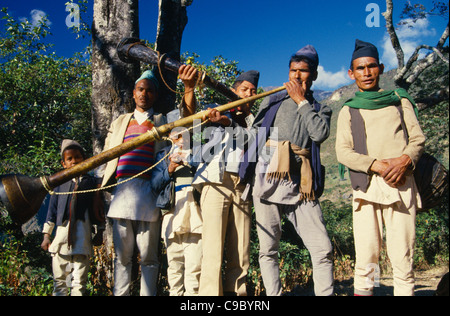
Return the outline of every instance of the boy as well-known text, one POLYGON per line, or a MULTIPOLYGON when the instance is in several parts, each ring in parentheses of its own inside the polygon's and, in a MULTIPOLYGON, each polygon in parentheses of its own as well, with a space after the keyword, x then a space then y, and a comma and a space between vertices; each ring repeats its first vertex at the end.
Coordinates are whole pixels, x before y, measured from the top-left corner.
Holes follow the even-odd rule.
MULTIPOLYGON (((43 241, 40 247, 52 254, 52 266, 54 278, 54 296, 67 296, 70 280, 72 289, 71 296, 81 296, 85 294, 89 265, 89 258, 92 254, 91 224, 103 225, 104 219, 102 214, 94 214, 93 193, 81 194, 52 195, 50 201, 46 222, 43 229, 43 241), (52 243, 50 237, 55 226, 57 226, 55 237, 52 243)), ((61 148, 62 165, 66 170, 85 160, 85 152, 78 142, 71 140, 63 140, 61 148)), ((89 190, 96 188, 95 178, 87 174, 56 187, 54 192, 68 192, 89 190)), ((94 241, 96 245, 102 243, 102 235, 103 231, 98 228, 94 241)))
POLYGON ((191 185, 198 164, 194 163, 189 148, 189 132, 179 133, 173 131, 171 136, 174 143, 171 150, 169 146, 158 153, 156 160, 160 160, 170 152, 170 156, 155 168, 152 175, 152 186, 155 192, 161 192, 160 197, 164 197, 164 188, 173 181, 175 198, 173 199, 174 203, 168 207, 168 212, 164 214, 162 225, 162 235, 167 249, 168 267, 167 273, 171 296, 198 296, 202 254, 202 217, 200 208, 194 197, 194 189, 191 185))

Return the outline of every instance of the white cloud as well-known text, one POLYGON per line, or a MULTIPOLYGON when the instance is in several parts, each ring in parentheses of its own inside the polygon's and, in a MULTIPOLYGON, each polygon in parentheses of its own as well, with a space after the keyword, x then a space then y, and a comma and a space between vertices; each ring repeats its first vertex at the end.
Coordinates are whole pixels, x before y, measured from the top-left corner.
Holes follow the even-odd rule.
MULTIPOLYGON (((34 27, 38 26, 40 21, 48 14, 44 12, 44 11, 36 9, 33 9, 30 13, 31 20, 26 19, 28 18, 23 17, 19 19, 22 22, 24 22, 28 20, 32 26, 33 27, 34 27)), ((53 23, 49 20, 47 20, 46 24, 49 26, 53 25, 51 24, 53 23)))
MULTIPOLYGON (((406 22, 406 24, 400 26, 396 31, 405 56, 405 62, 409 59, 414 52, 417 46, 423 43, 424 38, 434 36, 436 35, 436 30, 433 28, 429 28, 429 21, 426 19, 419 20, 414 24, 409 18, 400 22, 406 22)), ((398 67, 398 64, 396 54, 392 46, 389 35, 386 33, 383 39, 382 47, 384 51, 381 58, 383 63, 390 69, 398 67)))
POLYGON ((344 67, 339 71, 335 73, 331 72, 325 70, 324 67, 319 65, 318 70, 318 74, 319 72, 318 78, 314 83, 314 88, 324 90, 334 90, 338 88, 352 83, 351 79, 348 76, 348 70, 344 67))

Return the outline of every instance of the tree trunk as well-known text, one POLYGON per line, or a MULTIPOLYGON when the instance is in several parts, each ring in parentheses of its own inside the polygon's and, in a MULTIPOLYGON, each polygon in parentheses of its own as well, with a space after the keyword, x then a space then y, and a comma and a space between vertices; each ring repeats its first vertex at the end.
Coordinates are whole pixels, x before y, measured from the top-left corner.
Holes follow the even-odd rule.
POLYGON ((133 91, 135 81, 140 75, 139 63, 127 64, 119 60, 116 50, 117 43, 124 37, 139 37, 138 0, 94 0, 94 15, 92 29, 93 48, 92 53, 92 82, 93 86, 92 99, 92 106, 93 150, 95 155, 102 152, 107 132, 112 121, 120 115, 134 110, 133 91))
MULTIPOLYGON (((159 0, 159 13, 158 28, 156 42, 156 50, 160 52, 161 55, 166 54, 172 58, 179 61, 180 57, 181 43, 184 30, 188 20, 186 7, 190 5, 193 1, 183 0, 159 0)), ((175 108, 176 96, 172 90, 176 91, 177 83, 177 74, 161 69, 162 75, 164 80, 161 80, 161 87, 158 101, 155 105, 155 111, 157 112, 166 114, 175 108), (167 84, 170 88, 170 89, 165 85, 167 84)))
MULTIPOLYGON (((92 121, 93 139, 93 154, 97 155, 103 151, 104 143, 111 123, 122 114, 133 111, 135 107, 133 96, 134 83, 141 73, 139 63, 127 64, 118 59, 116 48, 121 39, 127 37, 134 37, 139 38, 138 0, 94 0, 94 12, 92 28, 92 121)), ((107 220, 104 241, 106 251, 110 256, 113 248, 112 227, 107 220)), ((105 191, 105 211, 109 207, 111 195, 105 191)), ((137 279, 138 274, 134 273, 133 280, 137 279)))

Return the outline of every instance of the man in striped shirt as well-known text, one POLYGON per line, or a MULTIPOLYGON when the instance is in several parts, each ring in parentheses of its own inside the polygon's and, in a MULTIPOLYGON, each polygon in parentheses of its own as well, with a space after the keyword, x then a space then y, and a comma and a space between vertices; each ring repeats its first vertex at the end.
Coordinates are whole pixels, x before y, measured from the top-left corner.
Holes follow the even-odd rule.
MULTIPOLYGON (((132 262, 135 247, 139 252, 140 256, 141 276, 140 296, 156 296, 159 266, 158 249, 161 223, 160 214, 156 208, 156 196, 151 187, 151 171, 143 173, 154 164, 154 154, 167 145, 163 142, 153 142, 144 145, 107 163, 103 174, 102 186, 117 182, 121 184, 114 188, 108 216, 113 222, 113 239, 115 252, 114 273, 114 296, 125 296, 130 294, 132 262), (124 181, 136 175, 140 176, 128 182, 124 181)), ((167 120, 165 116, 154 112, 153 106, 158 97, 160 83, 152 71, 146 71, 136 82, 133 97, 137 107, 134 112, 122 115, 112 123, 105 142, 105 151, 135 138, 149 131, 155 126, 160 126, 166 124, 167 120)), ((184 82, 186 91, 183 101, 190 106, 195 100, 193 93, 196 81, 197 71, 192 66, 181 66, 179 72, 180 79, 184 82)))

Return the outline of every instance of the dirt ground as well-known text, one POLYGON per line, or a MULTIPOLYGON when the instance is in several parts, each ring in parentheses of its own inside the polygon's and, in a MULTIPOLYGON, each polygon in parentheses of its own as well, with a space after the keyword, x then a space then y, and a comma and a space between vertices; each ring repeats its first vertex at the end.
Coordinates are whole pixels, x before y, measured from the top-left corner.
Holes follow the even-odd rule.
MULTIPOLYGON (((449 270, 449 266, 441 266, 426 270, 415 270, 415 277, 416 282, 415 287, 415 296, 434 296, 437 287, 442 278, 449 270)), ((393 291, 394 293, 392 275, 382 275, 380 278, 380 287, 375 288, 374 295, 377 296, 393 296, 393 291)), ((335 296, 353 296, 353 277, 345 280, 335 282, 335 296)), ((306 288, 296 288, 293 293, 287 295, 311 296, 314 295, 312 287, 306 288)))
MULTIPOLYGON (((415 296, 433 296, 436 290, 438 285, 442 278, 449 270, 449 266, 443 266, 435 268, 429 270, 415 271, 415 278, 416 282, 415 289, 415 296)), ((380 280, 381 285, 379 289, 378 295, 383 296, 393 296, 393 281, 392 276, 383 276, 380 280)))

